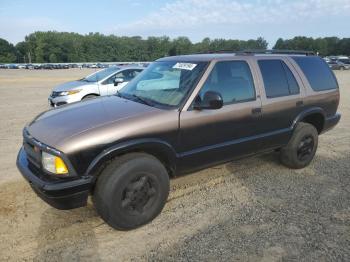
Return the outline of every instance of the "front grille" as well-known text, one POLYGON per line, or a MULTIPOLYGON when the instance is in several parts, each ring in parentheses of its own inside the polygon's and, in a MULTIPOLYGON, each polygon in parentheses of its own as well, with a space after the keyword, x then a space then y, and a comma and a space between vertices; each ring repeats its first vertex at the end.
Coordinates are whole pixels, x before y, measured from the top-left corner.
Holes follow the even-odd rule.
POLYGON ((23 145, 25 152, 26 152, 28 161, 32 164, 39 168, 41 167, 41 152, 39 148, 35 146, 34 145, 28 138, 24 137, 23 145))

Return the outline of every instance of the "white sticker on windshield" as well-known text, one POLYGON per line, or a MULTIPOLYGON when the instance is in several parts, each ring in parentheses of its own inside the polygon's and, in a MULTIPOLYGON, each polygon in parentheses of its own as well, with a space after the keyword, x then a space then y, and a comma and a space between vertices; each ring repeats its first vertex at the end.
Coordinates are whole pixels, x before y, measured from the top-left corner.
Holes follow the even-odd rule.
POLYGON ((176 63, 173 67, 175 69, 191 70, 189 71, 193 70, 196 66, 198 64, 188 63, 176 63))

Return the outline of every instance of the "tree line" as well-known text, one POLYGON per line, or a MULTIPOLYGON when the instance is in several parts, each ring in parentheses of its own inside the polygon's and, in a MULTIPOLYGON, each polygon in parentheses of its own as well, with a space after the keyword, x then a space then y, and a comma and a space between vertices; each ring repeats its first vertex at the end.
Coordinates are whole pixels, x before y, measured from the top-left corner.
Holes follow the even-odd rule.
MULTIPOLYGON (((186 54, 213 51, 226 50, 237 51, 247 49, 266 49, 268 45, 267 41, 261 37, 250 40, 220 39, 216 39, 204 38, 201 42, 193 43, 186 37, 180 37, 172 39, 166 36, 158 37, 149 37, 145 39, 139 36, 129 37, 124 36, 106 35, 98 33, 90 33, 86 35, 64 32, 49 31, 45 32, 35 32, 25 37, 25 40, 14 45, 5 40, 0 38, 0 62, 5 63, 49 63, 90 62, 143 61, 151 61, 164 56, 186 54)), ((315 38, 301 37, 296 37, 288 40, 278 39, 274 48, 279 49, 307 50, 317 52, 321 55, 350 55, 350 38, 346 38, 340 39, 336 37, 315 38)))
POLYGON ((260 49, 265 49, 268 43, 262 38, 246 41, 238 40, 212 39, 206 38, 198 43, 193 43, 186 37, 179 37, 171 40, 168 36, 156 37, 148 37, 146 40, 138 36, 130 37, 121 37, 113 35, 105 35, 98 33, 92 33, 84 35, 73 33, 49 31, 47 32, 35 32, 25 37, 25 41, 17 43, 16 47, 4 40, 0 40, 0 62, 23 62, 44 63, 49 62, 53 63, 60 62, 98 62, 133 61, 151 61, 164 56, 184 54, 214 50, 214 51, 223 49, 232 50, 237 50, 249 48, 260 49))
POLYGON ((274 45, 274 49, 297 50, 301 50, 312 51, 319 54, 320 56, 343 55, 350 56, 350 38, 343 38, 341 39, 337 37, 333 37, 315 38, 299 36, 292 39, 285 39, 279 38, 274 45))

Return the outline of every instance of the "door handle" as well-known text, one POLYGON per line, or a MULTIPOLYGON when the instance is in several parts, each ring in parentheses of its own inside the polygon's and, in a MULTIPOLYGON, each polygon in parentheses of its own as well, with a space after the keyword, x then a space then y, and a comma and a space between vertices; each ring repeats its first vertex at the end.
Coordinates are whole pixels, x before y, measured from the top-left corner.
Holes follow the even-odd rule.
POLYGON ((253 116, 254 115, 261 114, 262 110, 261 108, 253 108, 252 111, 253 116))
POLYGON ((303 101, 297 101, 296 103, 296 107, 297 105, 298 107, 303 105, 303 101))

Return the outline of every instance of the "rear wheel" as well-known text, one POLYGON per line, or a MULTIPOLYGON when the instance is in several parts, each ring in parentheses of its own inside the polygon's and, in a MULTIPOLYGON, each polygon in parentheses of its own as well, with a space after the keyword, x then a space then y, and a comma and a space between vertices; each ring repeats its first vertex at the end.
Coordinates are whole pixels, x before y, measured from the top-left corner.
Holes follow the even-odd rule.
POLYGON ((303 168, 307 166, 313 159, 317 149, 318 143, 318 133, 316 129, 313 125, 306 123, 301 122, 297 126, 294 131, 293 135, 287 146, 281 149, 280 157, 281 161, 285 166, 296 169, 303 168))
POLYGON ((147 223, 154 219, 162 210, 166 202, 169 192, 169 177, 165 168, 161 162, 153 156, 143 153, 132 153, 120 157, 107 166, 98 179, 94 192, 93 199, 98 213, 111 227, 118 229, 132 229, 138 227, 147 223))

